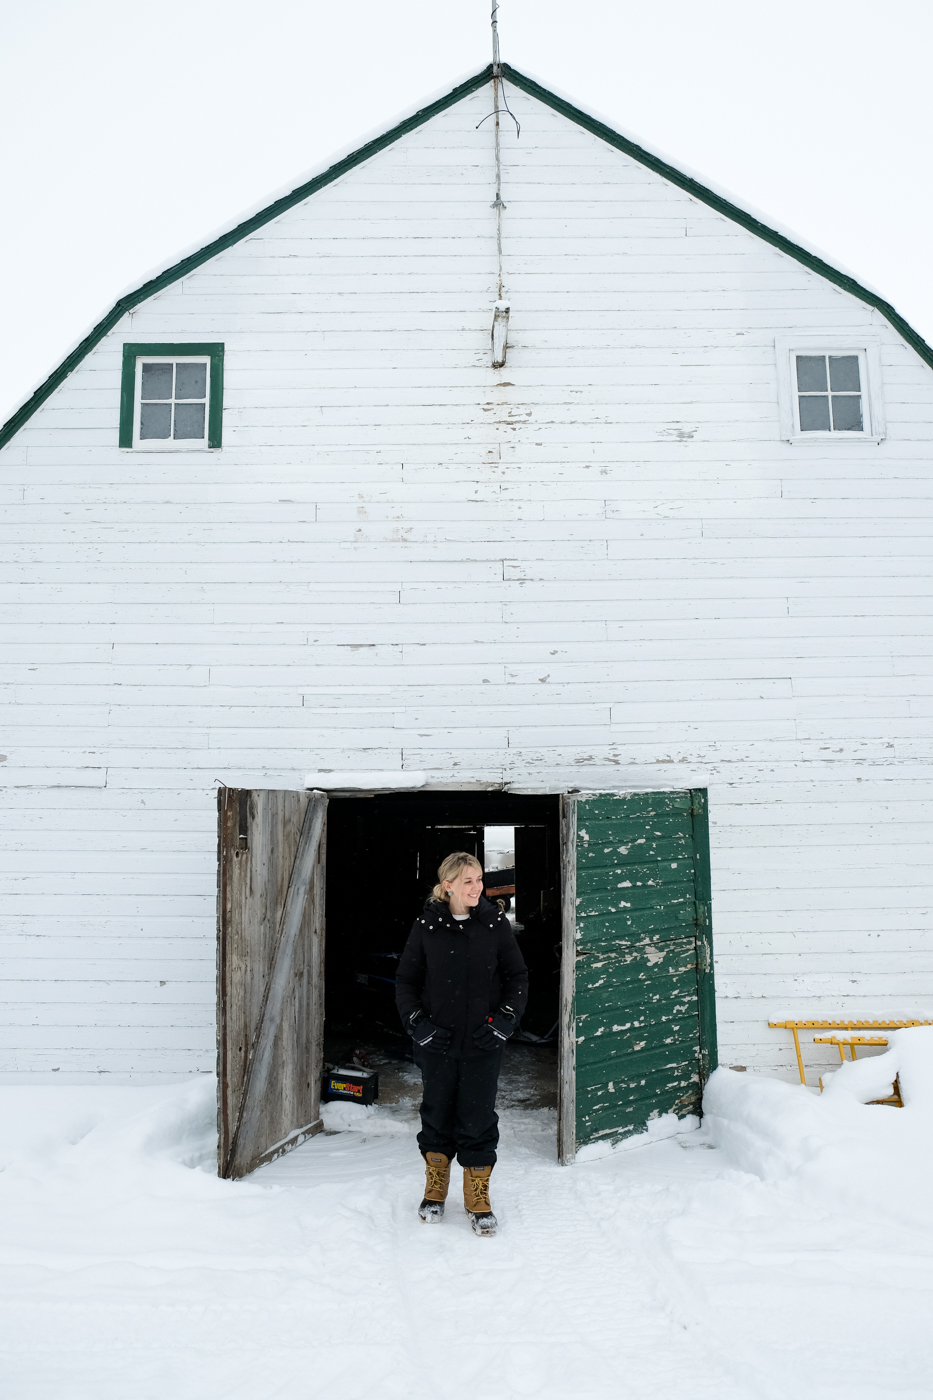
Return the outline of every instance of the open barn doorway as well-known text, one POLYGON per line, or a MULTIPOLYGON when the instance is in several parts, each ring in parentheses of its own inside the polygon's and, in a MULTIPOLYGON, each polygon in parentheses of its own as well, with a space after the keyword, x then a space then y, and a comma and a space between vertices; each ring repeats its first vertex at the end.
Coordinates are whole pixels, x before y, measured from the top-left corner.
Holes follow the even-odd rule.
POLYGON ((702 1087, 717 1063, 708 796, 704 789, 566 794, 562 797, 442 793, 329 798, 325 791, 221 789, 218 794, 218 1169, 221 1176, 242 1176, 321 1131, 322 1056, 330 1062, 371 1059, 382 1068, 381 1100, 412 1099, 418 1088, 409 1044, 395 1012, 394 976, 405 938, 433 885, 437 864, 451 850, 469 849, 485 864, 490 895, 508 905, 529 968, 532 994, 519 1035, 509 1042, 501 1103, 546 1108, 558 1099, 558 1159, 571 1163, 578 1147, 613 1143, 670 1114, 679 1119, 700 1113, 702 1087))
POLYGON ((379 1103, 420 1097, 420 1074, 413 1064, 411 1040, 403 1031, 395 1005, 395 972, 407 935, 435 884, 439 862, 452 851, 469 851, 483 864, 487 896, 499 901, 511 920, 530 973, 530 1000, 519 1031, 507 1049, 500 1084, 500 1106, 556 1109, 561 946, 560 799, 556 796, 517 796, 482 793, 408 793, 366 797, 331 797, 328 810, 326 873, 326 943, 324 1064, 333 1069, 371 1068, 379 1074, 379 1103))

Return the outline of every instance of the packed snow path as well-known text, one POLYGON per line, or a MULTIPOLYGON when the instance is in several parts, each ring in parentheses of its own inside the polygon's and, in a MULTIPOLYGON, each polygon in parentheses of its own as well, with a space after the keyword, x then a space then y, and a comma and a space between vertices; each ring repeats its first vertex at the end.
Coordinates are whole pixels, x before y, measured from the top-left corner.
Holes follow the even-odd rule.
POLYGON ((423 1180, 410 1104, 363 1115, 356 1130, 321 1136, 242 1183, 222 1182, 211 1174, 212 1084, 202 1082, 156 1089, 68 1088, 0 1089, 3 1352, 0 1392, 11 1400, 264 1400, 301 1394, 319 1400, 473 1400, 483 1396, 561 1399, 810 1400, 929 1397, 933 1362, 933 1244, 928 1224, 863 1212, 791 1177, 772 1182, 736 1167, 703 1129, 564 1169, 555 1165, 553 1112, 506 1110, 492 1197, 502 1228, 494 1241, 473 1237, 454 1189, 442 1226, 424 1226, 415 1215, 423 1180))

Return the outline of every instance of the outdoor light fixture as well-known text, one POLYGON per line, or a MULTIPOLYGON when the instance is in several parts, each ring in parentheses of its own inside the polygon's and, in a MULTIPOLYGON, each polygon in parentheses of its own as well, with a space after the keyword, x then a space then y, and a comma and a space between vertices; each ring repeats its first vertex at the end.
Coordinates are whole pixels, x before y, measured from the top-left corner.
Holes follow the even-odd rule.
POLYGON ((510 307, 510 303, 503 301, 498 301, 495 305, 492 329, 492 368, 503 368, 506 362, 507 341, 510 307))

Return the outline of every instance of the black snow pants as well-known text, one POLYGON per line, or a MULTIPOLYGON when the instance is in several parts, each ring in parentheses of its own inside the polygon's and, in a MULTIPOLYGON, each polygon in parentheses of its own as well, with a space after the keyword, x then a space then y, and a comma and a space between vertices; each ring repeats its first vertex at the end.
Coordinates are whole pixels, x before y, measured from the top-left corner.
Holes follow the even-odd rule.
POLYGON ((477 1167, 495 1164, 499 1132, 495 1105, 502 1054, 502 1049, 462 1058, 435 1053, 415 1048, 415 1061, 421 1070, 423 1079, 423 1100, 421 1106, 422 1129, 418 1136, 418 1144, 422 1153, 429 1151, 440 1152, 452 1160, 455 1156, 462 1167, 477 1167))

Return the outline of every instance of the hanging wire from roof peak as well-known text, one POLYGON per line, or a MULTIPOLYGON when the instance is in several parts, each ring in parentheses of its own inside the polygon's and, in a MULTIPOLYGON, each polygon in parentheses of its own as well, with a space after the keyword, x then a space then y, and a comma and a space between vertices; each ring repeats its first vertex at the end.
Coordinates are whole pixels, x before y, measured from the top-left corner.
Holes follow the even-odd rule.
POLYGON ((501 65, 497 22, 498 0, 492 0, 491 18, 492 40, 492 67, 494 98, 494 109, 477 124, 476 130, 491 116, 498 118, 503 110, 511 117, 516 127, 516 139, 520 137, 520 123, 508 105, 501 65), (500 109, 499 102, 500 87, 503 105, 500 109))

